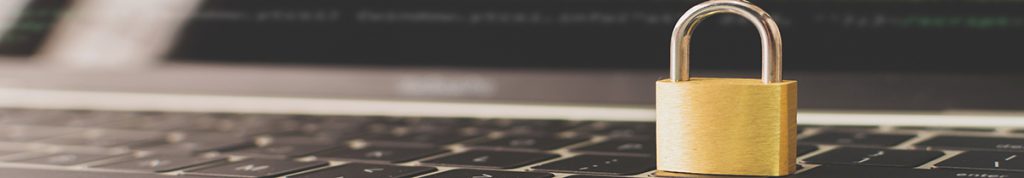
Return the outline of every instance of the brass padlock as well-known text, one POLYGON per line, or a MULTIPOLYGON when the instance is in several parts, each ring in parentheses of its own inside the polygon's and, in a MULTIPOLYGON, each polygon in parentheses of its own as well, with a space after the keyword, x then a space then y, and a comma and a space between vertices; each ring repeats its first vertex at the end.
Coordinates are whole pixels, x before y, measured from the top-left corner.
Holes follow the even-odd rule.
POLYGON ((671 45, 671 79, 656 81, 656 106, 657 176, 683 176, 690 174, 761 176, 782 176, 791 174, 795 171, 797 95, 797 82, 781 79, 781 37, 776 23, 766 12, 748 2, 739 0, 712 0, 697 5, 686 12, 676 24, 671 45), (762 79, 708 78, 689 78, 689 52, 690 39, 697 24, 707 17, 718 13, 729 13, 736 14, 754 23, 761 37, 762 69, 762 79))

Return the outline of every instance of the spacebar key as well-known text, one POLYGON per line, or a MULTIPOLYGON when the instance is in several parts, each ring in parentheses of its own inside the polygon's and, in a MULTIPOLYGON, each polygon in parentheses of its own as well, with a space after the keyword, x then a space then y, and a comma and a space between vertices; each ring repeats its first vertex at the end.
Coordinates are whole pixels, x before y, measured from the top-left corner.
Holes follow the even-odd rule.
POLYGON ((1013 173, 993 171, 961 170, 930 170, 884 167, 875 167, 833 166, 820 166, 796 175, 789 176, 786 178, 1024 178, 1024 173, 1013 173))
POLYGON ((0 174, 2 177, 21 178, 30 178, 34 177, 39 178, 197 178, 199 177, 181 176, 175 176, 151 174, 133 173, 124 173, 102 172, 71 171, 63 170, 30 169, 11 168, 0 168, 0 174))

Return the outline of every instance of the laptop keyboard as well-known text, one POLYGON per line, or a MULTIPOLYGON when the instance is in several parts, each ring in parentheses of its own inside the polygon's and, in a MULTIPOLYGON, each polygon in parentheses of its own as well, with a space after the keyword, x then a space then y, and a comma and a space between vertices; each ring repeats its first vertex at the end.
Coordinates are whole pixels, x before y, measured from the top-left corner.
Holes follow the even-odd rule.
MULTIPOLYGON (((0 109, 0 175, 15 177, 77 178, 86 177, 139 177, 143 178, 206 177, 261 178, 267 177, 310 178, 407 178, 416 177, 439 178, 501 178, 505 177, 550 178, 654 177, 654 122, 617 122, 593 121, 391 117, 375 116, 334 116, 210 113, 189 113, 62 110, 0 109)), ((861 178, 952 177, 999 178, 1024 177, 1024 131, 1011 129, 975 128, 844 126, 801 125, 798 148, 800 169, 795 178, 861 178)))

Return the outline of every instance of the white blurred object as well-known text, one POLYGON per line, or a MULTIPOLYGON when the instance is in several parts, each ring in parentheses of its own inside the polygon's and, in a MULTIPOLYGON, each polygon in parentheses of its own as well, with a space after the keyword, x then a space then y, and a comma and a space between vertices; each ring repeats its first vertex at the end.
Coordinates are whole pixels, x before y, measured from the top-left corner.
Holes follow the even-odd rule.
POLYGON ((182 27, 188 16, 196 9, 201 0, 90 0, 88 1, 76 1, 65 16, 56 26, 55 30, 45 44, 37 57, 49 64, 56 66, 78 69, 133 69, 146 67, 157 63, 170 48, 177 34, 182 27))
POLYGON ((4 38, 3 37, 17 21, 21 13, 28 4, 29 0, 0 0, 0 38, 4 38))

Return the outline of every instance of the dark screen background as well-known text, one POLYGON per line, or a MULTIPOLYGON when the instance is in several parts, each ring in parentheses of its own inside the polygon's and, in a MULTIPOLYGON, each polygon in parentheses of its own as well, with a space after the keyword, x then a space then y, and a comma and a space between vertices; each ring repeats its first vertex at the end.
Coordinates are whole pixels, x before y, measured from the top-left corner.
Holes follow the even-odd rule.
MULTIPOLYGON (((698 1, 658 0, 348 0, 344 1, 244 0, 207 0, 193 17, 169 57, 182 60, 228 62, 401 66, 439 66, 452 67, 587 69, 663 69, 667 66, 668 44, 672 27, 679 16, 698 1)), ((884 71, 962 73, 1022 73, 1015 65, 1024 42, 1024 1, 863 1, 839 0, 798 0, 793 1, 757 1, 753 2, 771 13, 779 23, 783 34, 785 67, 787 71, 884 71)), ((704 69, 733 69, 758 70, 758 37, 751 24, 735 16, 719 15, 701 24, 694 39, 694 67, 704 69)))
POLYGON ((0 55, 13 56, 28 56, 34 54, 41 46, 59 18, 66 10, 73 1, 71 0, 32 0, 21 13, 14 24, 4 33, 0 35, 0 55))

